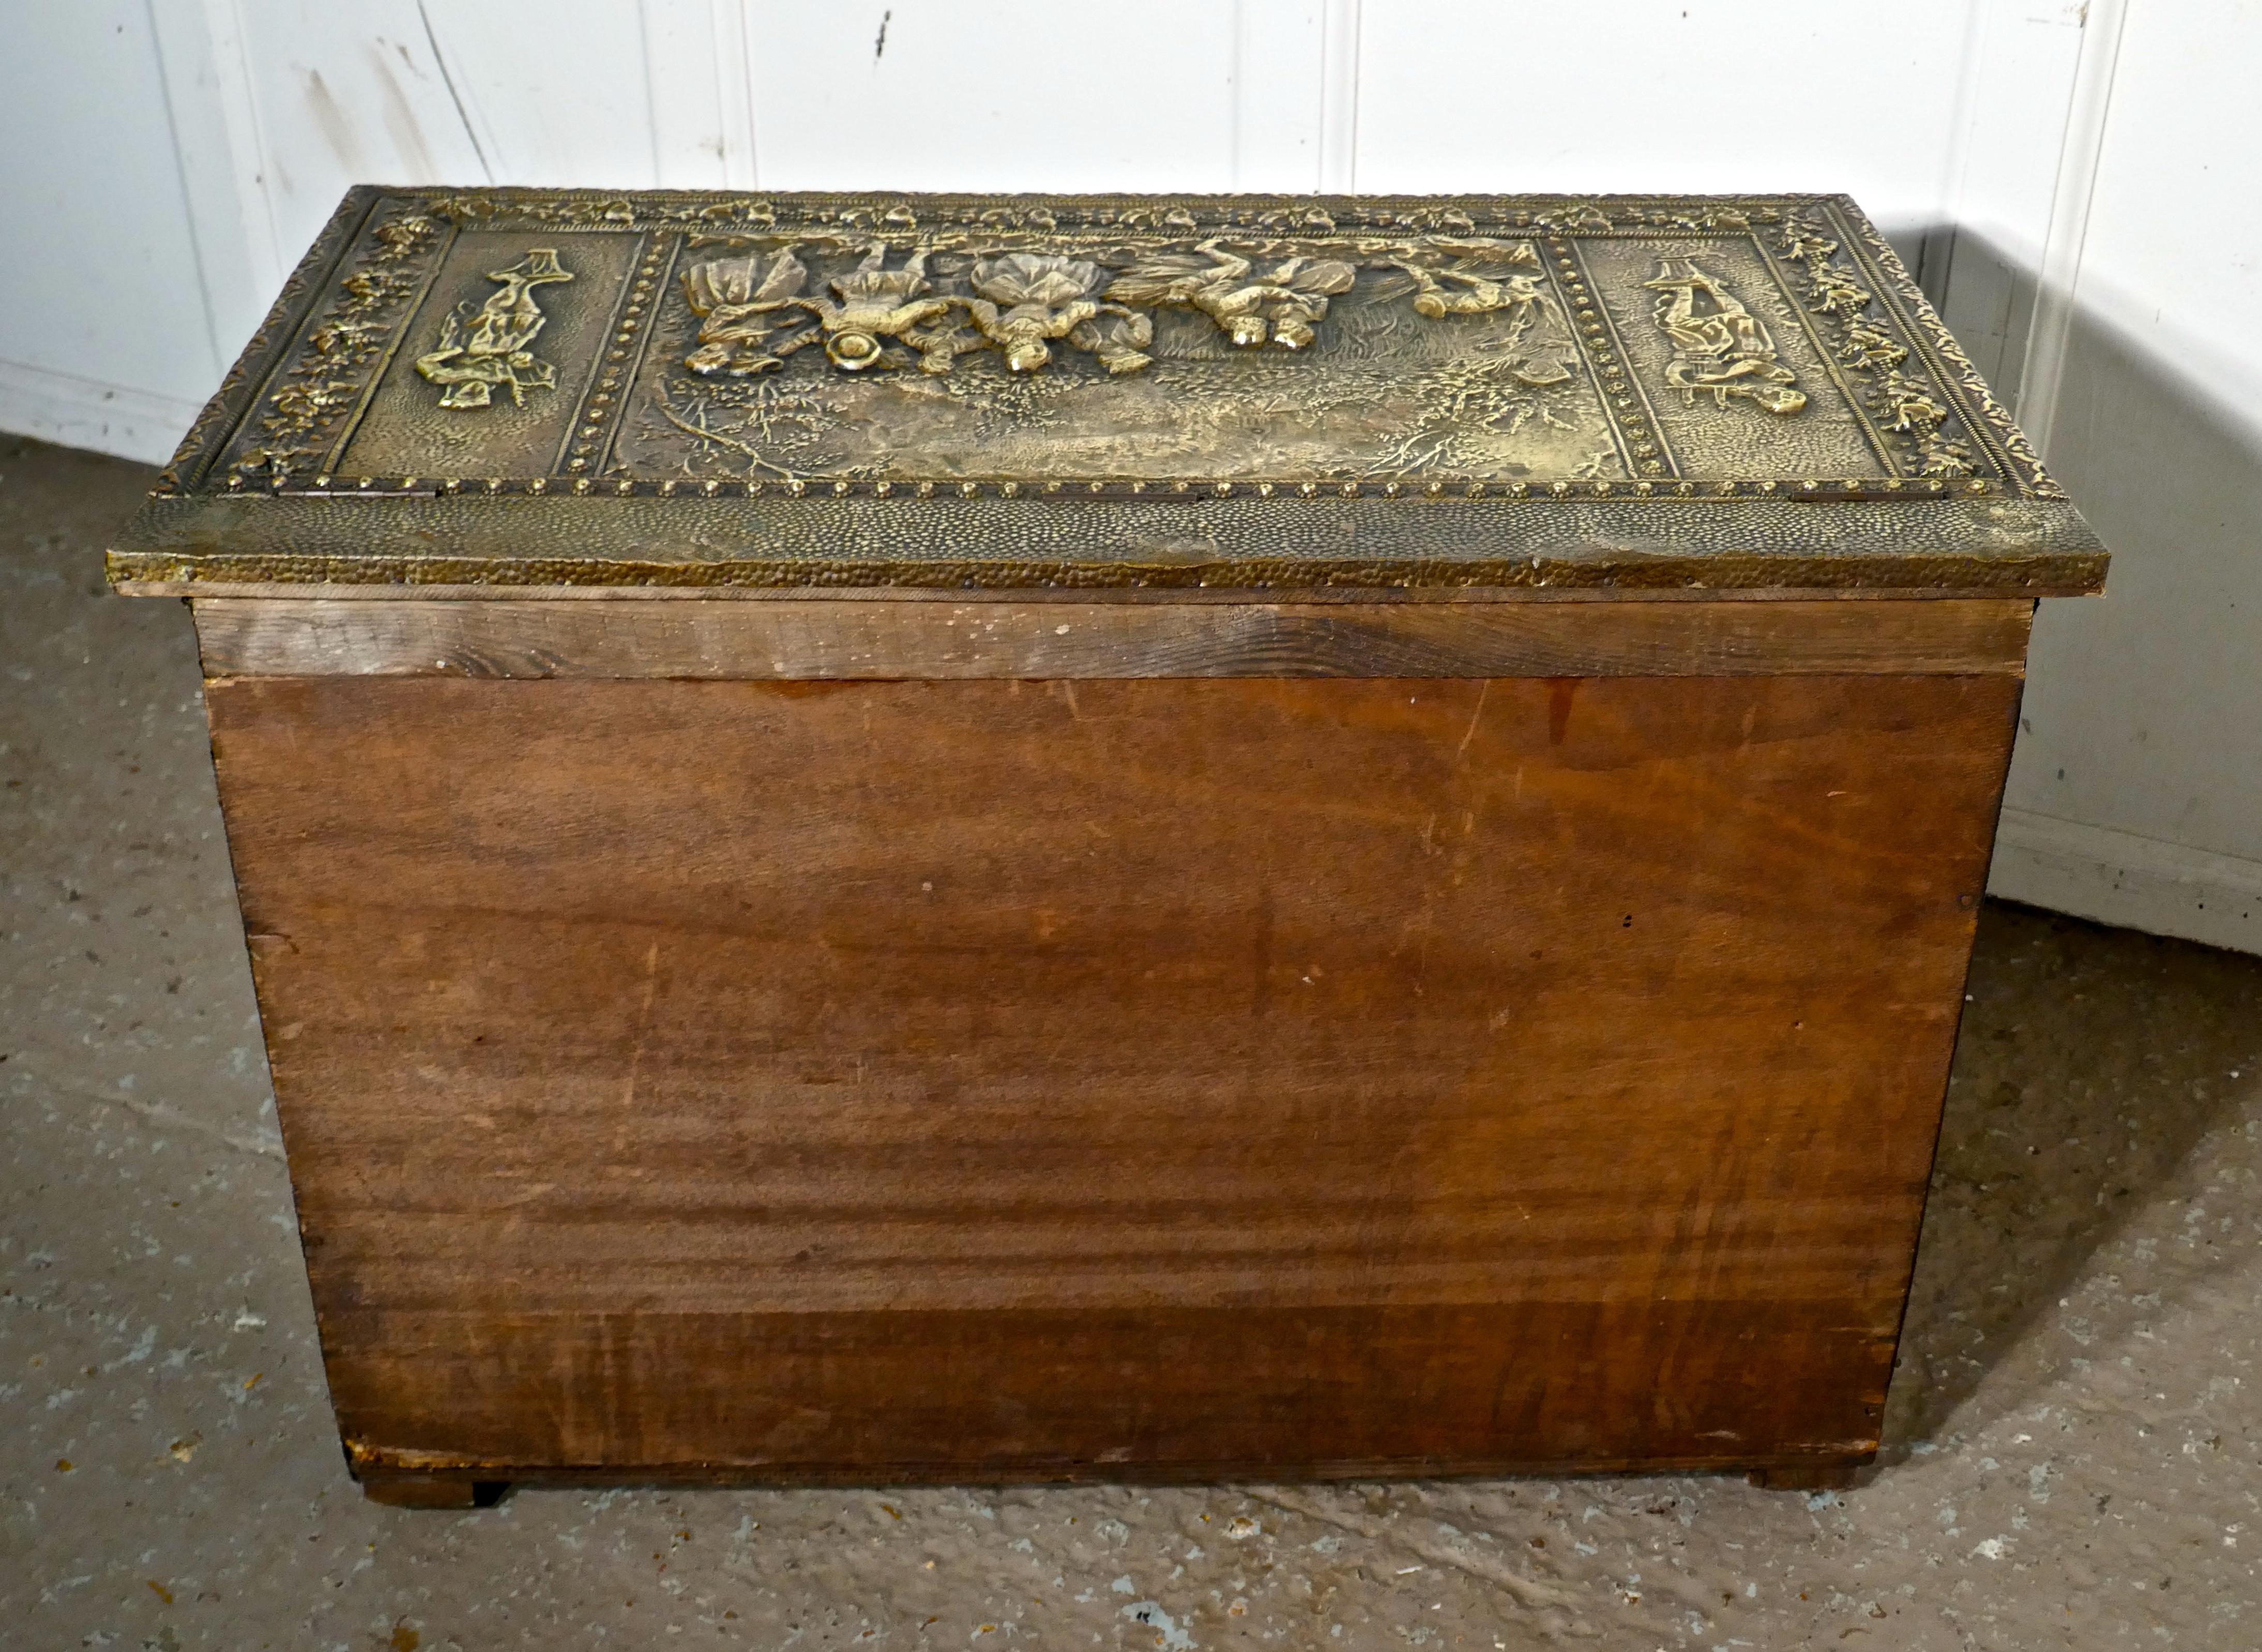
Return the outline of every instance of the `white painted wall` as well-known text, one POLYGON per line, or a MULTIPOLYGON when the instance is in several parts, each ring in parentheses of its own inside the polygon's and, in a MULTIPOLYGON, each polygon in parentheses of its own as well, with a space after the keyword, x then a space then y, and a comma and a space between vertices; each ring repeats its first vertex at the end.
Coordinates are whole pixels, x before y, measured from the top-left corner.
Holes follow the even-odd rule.
POLYGON ((2255 516, 2262 340, 2243 324, 2262 298, 2262 213, 2243 208, 2260 165, 2228 128, 2252 129, 2261 0, 20 0, 0 14, 0 194, 19 241, 0 266, 0 426, 149 459, 163 457, 346 184, 356 182, 770 188, 1849 190, 1881 220, 1997 384, 2013 396, 2118 556, 2110 600, 2046 611, 1995 887, 2049 905, 2262 951, 2262 693, 2251 670, 2262 600, 2244 525, 2255 516))

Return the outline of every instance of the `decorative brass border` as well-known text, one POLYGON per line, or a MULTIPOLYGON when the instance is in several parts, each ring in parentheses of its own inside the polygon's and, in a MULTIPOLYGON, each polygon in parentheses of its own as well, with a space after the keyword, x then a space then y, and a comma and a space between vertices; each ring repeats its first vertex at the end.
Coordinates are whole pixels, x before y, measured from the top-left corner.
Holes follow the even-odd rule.
MULTIPOLYGON (((551 480, 602 470, 617 421, 604 399, 619 394, 647 345, 665 272, 695 240, 751 233, 851 236, 952 227, 1060 237, 1080 231, 1190 233, 1238 229, 1284 239, 1498 231, 1545 238, 1548 277, 1596 371, 1618 355, 1605 317, 1581 326, 1581 294, 1592 286, 1574 249, 1581 236, 1670 233, 1748 235, 1772 262, 1784 248, 1830 241, 1827 258, 1807 266, 1810 279, 1855 295, 1898 334, 1953 404, 1942 413, 1970 433, 2001 475, 1956 478, 1962 489, 2064 497, 1869 222, 1846 197, 1656 198, 1204 198, 741 195, 507 190, 450 194, 364 189, 353 192, 296 272, 252 345, 198 420, 156 485, 160 493, 199 490, 318 494, 334 491, 333 467, 399 337, 377 336, 355 364, 367 370, 351 397, 277 414, 276 372, 304 372, 303 344, 341 325, 398 327, 422 288, 374 305, 357 289, 403 252, 373 241, 381 229, 435 225, 642 233, 647 237, 621 303, 628 307, 639 284, 652 301, 630 327, 608 329, 611 346, 578 405, 551 480), (263 407, 288 445, 241 452, 223 478, 212 475, 216 460, 245 445, 263 407)), ((1645 393, 1639 415, 1622 415, 1598 382, 1623 458, 1651 484, 1679 472, 1645 393)), ((1835 499, 1902 496, 1887 480, 1790 476, 1771 478, 1777 485, 1835 499)), ((914 498, 969 486, 1006 496, 1061 485, 1027 478, 934 478, 897 480, 914 498)), ((1315 478, 1251 478, 1193 477, 1147 483, 1149 490, 1308 488, 1315 478)), ((355 477, 355 491, 414 492, 417 478, 355 477)), ((1100 478, 1091 493, 1110 499, 1141 485, 1100 478)), ((1848 368, 1843 336, 1825 349, 1841 380, 1848 368)), ((1608 497, 1647 498, 1651 490, 1638 482, 1614 484, 1608 497)), ((1438 489, 1383 488, 1384 497, 1434 495, 1438 489)), ((1758 485, 1748 478, 1718 495, 1735 497, 1758 485)), ((1441 486, 1462 497, 1484 497, 1457 482, 1441 486)), ((1811 322, 1834 319, 1802 301, 1811 322)))
POLYGON ((466 496, 830 499, 920 500, 940 499, 1040 499, 1055 502, 1135 499, 1336 499, 1423 501, 1590 499, 1674 502, 1782 499, 1809 502, 1896 501, 2006 494, 2000 483, 1985 478, 1816 478, 1711 482, 1660 480, 1560 480, 1543 483, 1315 481, 1306 478, 1103 478, 1033 481, 1003 477, 870 479, 746 479, 659 480, 560 476, 469 478, 340 476, 317 474, 306 485, 248 484, 245 477, 230 476, 225 496, 249 499, 466 496))
MULTIPOLYGON (((2101 586, 2105 554, 1867 219, 1846 197, 1593 198, 979 197, 421 190, 363 187, 350 191, 191 430, 110 562, 113 579, 781 587, 1083 588, 1675 589, 2080 592, 2101 586), (656 299, 686 249, 704 238, 925 234, 947 226, 994 236, 1243 232, 1283 240, 1502 233, 1537 240, 1566 320, 1581 327, 1581 238, 1634 233, 1749 237, 1767 257, 1801 233, 1834 243, 1799 264, 1863 297, 1841 306, 1904 346, 1944 407, 1940 428, 1969 439, 1977 474, 1848 478, 1790 476, 1704 483, 1680 477, 1652 406, 1631 426, 1605 399, 1617 440, 1653 442, 1662 470, 1632 481, 1351 482, 1306 477, 1051 479, 1003 476, 848 480, 638 480, 605 477, 619 403, 652 338, 656 299), (374 377, 307 412, 307 466, 234 465, 316 333, 334 321, 364 267, 385 257, 379 229, 414 219, 434 226, 430 269, 450 235, 468 226, 646 235, 556 456, 560 475, 526 477, 345 476, 334 468, 374 377), (1826 502, 1864 509, 1813 513, 1785 507, 1826 502), (653 300, 626 327, 640 284, 653 300), (383 499, 388 509, 365 516, 351 501, 383 499)), ((361 316, 375 363, 392 358, 413 301, 361 316)), ((1785 288, 1833 355, 1848 317, 1813 313, 1795 280, 1785 288)))

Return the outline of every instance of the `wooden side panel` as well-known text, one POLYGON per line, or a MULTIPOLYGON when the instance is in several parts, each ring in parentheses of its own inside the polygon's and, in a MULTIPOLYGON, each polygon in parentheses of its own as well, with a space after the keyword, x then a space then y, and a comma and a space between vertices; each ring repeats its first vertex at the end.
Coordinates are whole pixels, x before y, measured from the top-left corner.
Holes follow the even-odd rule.
POLYGON ((2005 676, 1447 680, 755 683, 244 678, 208 686, 216 752, 334 1395, 349 1445, 373 1468, 752 1469, 792 1478, 1747 1463, 1864 1452, 1877 1436, 2019 686, 2005 676))
POLYGON ((443 675, 502 678, 884 679, 1307 676, 1422 677, 2022 672, 2031 600, 1527 602, 1362 604, 945 602, 864 599, 676 602, 497 599, 447 601, 361 599, 200 598, 194 606, 206 675, 443 675))

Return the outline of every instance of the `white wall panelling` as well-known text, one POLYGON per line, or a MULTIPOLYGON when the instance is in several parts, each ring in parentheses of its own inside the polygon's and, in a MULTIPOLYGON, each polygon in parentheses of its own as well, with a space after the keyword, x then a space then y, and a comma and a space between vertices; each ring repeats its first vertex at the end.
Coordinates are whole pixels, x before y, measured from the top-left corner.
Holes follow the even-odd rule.
POLYGON ((1323 141, 1325 70, 1323 16, 1326 0, 1243 0, 1235 9, 1235 34, 1231 69, 1232 134, 1228 175, 1218 187, 1248 191, 1302 191, 1320 187, 1323 141))
POLYGON ((0 259, 0 423, 55 439, 145 453, 169 447, 210 387, 221 363, 204 305, 195 245, 170 130, 162 67, 141 0, 82 0, 72 5, 15 7, 0 25, 0 176, 5 178, 9 248, 0 259))
POLYGON ((1777 0, 1150 0, 1142 7, 1077 0, 56 0, 0 9, 0 192, 40 251, 0 262, 0 425, 146 458, 162 457, 349 183, 969 190, 1848 190, 1877 216, 1996 384, 2012 395, 2117 555, 2110 598, 2045 610, 1995 887, 2067 909, 2241 945, 2262 877, 2262 564, 2248 542, 2262 506, 2262 218, 2237 208, 2262 182, 2251 86, 2262 81, 2262 0, 1902 0, 1894 7, 1777 0))
POLYGON ((2262 342, 2249 318, 2262 312, 2262 171, 2253 88, 2262 82, 2262 4, 2256 0, 2130 0, 2109 85, 2085 88, 2084 104, 2100 112, 2077 257, 2056 267, 2064 329, 2049 406, 2033 409, 2050 432, 2045 455, 2115 554, 2105 601, 2044 605, 2037 621, 2028 690, 1992 886, 2000 893, 2111 921, 2262 952, 2262 342))
POLYGON ((2035 294, 2022 370, 2018 384, 2018 412, 2028 436, 2043 451, 2049 449, 2075 319, 2075 295, 2103 151, 2125 15, 2125 0, 2086 0, 2085 20, 2060 144, 2048 225, 2035 276, 2035 294))

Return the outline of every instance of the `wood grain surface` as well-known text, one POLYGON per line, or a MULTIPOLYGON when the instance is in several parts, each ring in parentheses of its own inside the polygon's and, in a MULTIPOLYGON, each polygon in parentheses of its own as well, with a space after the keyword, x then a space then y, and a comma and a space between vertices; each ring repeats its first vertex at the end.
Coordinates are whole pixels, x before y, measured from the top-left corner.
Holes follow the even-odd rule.
POLYGON ((767 683, 240 678, 207 686, 216 755, 334 1399, 354 1459, 369 1473, 713 1475, 867 1480, 1737 1465, 1855 1458, 1875 1447, 2020 686, 2012 676, 767 683))
POLYGON ((1412 604, 1080 603, 881 601, 857 599, 714 602, 385 600, 200 598, 194 606, 206 674, 849 679, 899 678, 1427 677, 2021 672, 2033 603, 2025 600, 1412 604))

